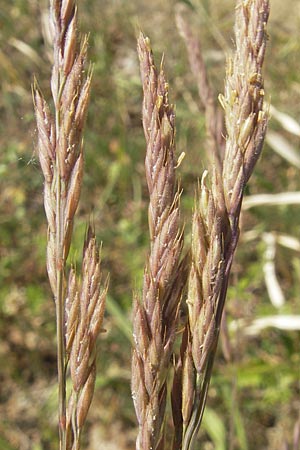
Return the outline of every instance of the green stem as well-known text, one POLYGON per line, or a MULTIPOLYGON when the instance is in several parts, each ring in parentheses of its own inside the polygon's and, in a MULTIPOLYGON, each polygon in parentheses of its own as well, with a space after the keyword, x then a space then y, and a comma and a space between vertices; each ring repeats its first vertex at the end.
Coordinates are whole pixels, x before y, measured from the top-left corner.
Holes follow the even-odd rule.
POLYGON ((80 450, 80 444, 81 428, 78 427, 77 420, 77 414, 78 397, 78 393, 75 394, 76 398, 72 414, 72 418, 73 438, 73 443, 72 450, 80 450))
POLYGON ((184 433, 182 446, 182 450, 193 450, 202 419, 205 408, 208 390, 210 382, 213 366, 216 349, 216 345, 215 348, 211 350, 204 373, 204 377, 197 375, 196 386, 196 392, 194 405, 192 414, 191 419, 184 433))
MULTIPOLYGON (((63 181, 61 177, 59 151, 61 150, 57 147, 56 152, 56 239, 56 267, 57 275, 56 298, 56 320, 57 342, 57 362, 58 378, 59 428, 60 450, 66 450, 66 369, 65 365, 66 355, 65 343, 64 322, 64 311, 65 307, 64 290, 65 257, 64 253, 64 221, 62 203, 62 187, 63 181)), ((61 94, 64 81, 59 84, 59 89, 57 103, 55 106, 56 114, 56 124, 57 142, 59 142, 59 137, 61 129, 60 124, 60 108, 61 94)))
POLYGON ((58 379, 59 391, 58 395, 59 409, 59 422, 60 444, 60 450, 66 450, 66 387, 65 364, 65 350, 64 327, 64 270, 65 262, 63 258, 61 219, 61 180, 58 173, 57 188, 57 234, 56 239, 57 274, 56 310, 57 345, 57 359, 58 379))

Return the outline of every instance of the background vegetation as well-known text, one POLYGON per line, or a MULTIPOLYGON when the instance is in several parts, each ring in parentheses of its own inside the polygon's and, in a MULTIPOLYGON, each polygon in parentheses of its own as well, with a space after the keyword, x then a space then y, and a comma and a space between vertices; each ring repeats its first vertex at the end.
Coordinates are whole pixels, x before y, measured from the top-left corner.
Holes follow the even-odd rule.
MULTIPOLYGON (((189 68, 185 49, 176 29, 174 17, 175 2, 131 0, 91 0, 79 2, 81 30, 90 33, 89 55, 95 66, 91 103, 85 132, 86 164, 82 198, 75 230, 75 244, 71 251, 73 260, 79 255, 87 219, 93 218, 99 240, 103 241, 103 259, 105 271, 111 273, 111 278, 105 325, 106 333, 101 335, 96 393, 89 416, 89 425, 86 431, 85 449, 133 449, 135 434, 135 418, 130 393, 131 311, 132 291, 141 287, 144 262, 148 246, 147 227, 147 201, 143 166, 145 146, 141 122, 141 87, 136 49, 136 30, 140 26, 150 37, 158 59, 165 52, 166 71, 169 77, 171 101, 176 102, 177 120, 177 151, 187 153, 181 168, 186 234, 189 235, 194 184, 205 168, 204 119, 199 106, 196 85, 189 68)), ((49 92, 50 62, 51 53, 47 35, 47 1, 19 0, 12 2, 2 2, 0 14, 0 227, 0 450, 57 449, 56 410, 56 370, 54 309, 45 269, 46 221, 43 210, 42 177, 35 149, 36 135, 31 92, 32 75, 37 74, 45 95, 49 92)), ((232 362, 226 363, 221 348, 216 364, 200 439, 203 449, 292 449, 293 428, 299 419, 300 397, 299 369, 300 365, 299 301, 300 295, 300 205, 258 206, 244 211, 242 218, 242 233, 233 268, 227 306, 227 312, 232 362), (266 258, 275 264, 276 276, 286 301, 279 308, 266 286, 266 258), (279 326, 283 315, 292 315, 287 323, 293 330, 276 326, 258 329, 255 319, 275 315, 279 317, 279 326), (270 256, 270 236, 275 238, 276 256, 270 256), (294 238, 288 249, 282 235, 294 238)), ((268 131, 277 133, 275 143, 270 139, 256 168, 247 194, 300 191, 299 130, 288 131, 288 119, 278 115, 278 110, 300 121, 300 13, 297 0, 272 0, 269 28, 270 38, 265 67, 265 91, 275 109, 268 131), (289 145, 293 156, 287 159, 289 145)), ((234 12, 234 0, 191 0, 191 25, 199 34, 216 95, 223 90, 225 55, 232 45, 234 12)))

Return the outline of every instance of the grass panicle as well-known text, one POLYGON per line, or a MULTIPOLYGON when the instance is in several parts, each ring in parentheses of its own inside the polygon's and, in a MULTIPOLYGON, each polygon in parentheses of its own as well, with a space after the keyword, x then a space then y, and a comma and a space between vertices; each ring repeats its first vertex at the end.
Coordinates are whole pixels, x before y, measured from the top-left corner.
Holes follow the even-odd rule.
MULTIPOLYGON (((268 113, 265 108, 262 69, 267 39, 266 28, 269 12, 269 0, 244 0, 237 2, 235 28, 236 50, 227 63, 225 93, 218 98, 224 111, 226 130, 225 141, 221 109, 216 104, 198 41, 190 30, 180 8, 177 15, 177 26, 185 41, 192 71, 197 81, 200 100, 204 109, 207 135, 207 151, 211 167, 203 175, 196 194, 193 218, 191 249, 187 257, 182 259, 183 231, 180 221, 180 193, 176 173, 180 162, 175 155, 175 111, 169 100, 169 89, 162 63, 160 69, 156 68, 149 40, 141 33, 138 39, 138 51, 143 90, 143 125, 146 142, 145 172, 149 196, 148 214, 150 249, 145 266, 142 295, 135 294, 133 309, 132 397, 138 422, 137 450, 162 450, 165 446, 166 405, 168 400, 167 381, 172 363, 174 367, 173 389, 171 394, 174 428, 173 449, 193 450, 204 411, 221 324, 231 266, 239 235, 239 219, 244 190, 261 151, 267 127, 268 113), (181 308, 181 299, 187 283, 186 320, 182 325, 180 355, 174 355, 174 344, 181 308)), ((53 1, 51 5, 54 56, 51 83, 53 109, 46 101, 35 82, 34 100, 39 142, 39 158, 45 181, 44 202, 48 223, 47 270, 56 305, 58 357, 60 450, 79 450, 82 430, 92 399, 96 375, 96 341, 102 326, 108 281, 103 284, 99 250, 92 227, 87 228, 80 277, 72 266, 67 275, 66 264, 71 242, 74 218, 79 201, 83 174, 83 153, 82 134, 90 95, 91 71, 86 72, 87 38, 80 41, 77 26, 77 7, 74 1, 53 1), (68 402, 66 396, 66 377, 69 369, 73 387, 68 402)))
POLYGON ((150 199, 148 212, 150 239, 150 252, 145 269, 142 301, 137 295, 134 301, 134 347, 132 361, 132 394, 139 426, 136 448, 140 450, 163 448, 165 411, 167 392, 167 378, 176 330, 183 275, 184 271, 180 261, 183 239, 183 233, 179 221, 179 204, 180 196, 176 179, 175 143, 174 139, 175 127, 175 115, 173 107, 169 104, 168 93, 168 86, 162 66, 159 72, 156 68, 148 38, 140 34, 137 42, 144 96, 143 107, 143 125, 147 146, 145 164, 146 176, 150 199))
MULTIPOLYGON (((269 2, 265 0, 249 0, 236 3, 235 31, 236 49, 233 56, 228 58, 225 84, 225 94, 218 97, 224 110, 227 134, 224 155, 221 161, 221 171, 217 164, 212 165, 210 180, 207 172, 204 173, 195 203, 192 228, 191 267, 188 284, 187 304, 188 308, 188 323, 184 336, 173 389, 173 414, 179 426, 178 436, 182 435, 182 450, 190 450, 194 448, 196 436, 202 420, 218 339, 231 266, 239 235, 239 219, 244 189, 262 149, 268 120, 268 113, 264 108, 264 95, 262 69, 267 39, 266 28, 269 12, 269 2), (177 406, 181 405, 181 423, 177 406), (182 393, 179 387, 181 379, 182 393)), ((206 110, 206 121, 207 133, 214 143, 220 142, 221 137, 216 136, 217 127, 215 122, 209 123, 214 108, 201 53, 185 23, 179 15, 178 23, 186 42, 193 72, 198 75, 198 86, 201 100, 206 110), (196 47, 194 55, 198 61, 193 61, 193 51, 196 47)), ((207 150, 211 151, 212 145, 207 150)))
POLYGON ((102 287, 102 275, 99 250, 93 229, 89 225, 86 235, 83 253, 82 271, 80 280, 76 276, 74 268, 70 269, 68 285, 68 295, 66 299, 66 319, 65 324, 67 344, 67 355, 70 359, 70 372, 72 383, 72 393, 68 403, 67 416, 67 434, 68 438, 67 447, 73 450, 79 449, 81 433, 93 395, 96 375, 96 341, 102 327, 105 306, 105 302, 108 285, 108 279, 102 287))
POLYGON ((81 291, 78 287, 75 272, 72 268, 66 283, 66 265, 71 242, 74 218, 79 202, 83 173, 83 147, 82 134, 89 101, 91 82, 91 71, 86 72, 87 37, 84 37, 80 43, 77 25, 77 7, 75 2, 70 0, 52 0, 50 4, 50 26, 53 37, 53 63, 51 79, 51 87, 53 110, 43 96, 36 81, 33 88, 34 102, 38 133, 38 150, 40 163, 44 176, 44 203, 48 224, 47 269, 56 307, 59 404, 60 450, 68 448, 78 449, 80 434, 92 396, 95 377, 95 342, 102 322, 106 287, 100 292, 100 280, 101 276, 98 252, 94 234, 90 227, 86 237, 84 250, 81 291), (72 433, 67 429, 70 425, 66 412, 66 383, 67 367, 69 360, 74 393, 68 408, 72 421, 72 433))

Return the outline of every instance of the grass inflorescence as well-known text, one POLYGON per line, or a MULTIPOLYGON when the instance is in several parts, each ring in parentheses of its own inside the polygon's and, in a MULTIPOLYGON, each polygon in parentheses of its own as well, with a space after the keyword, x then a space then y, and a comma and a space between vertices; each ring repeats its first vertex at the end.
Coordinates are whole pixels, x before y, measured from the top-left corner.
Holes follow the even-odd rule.
MULTIPOLYGON (((235 21, 235 49, 226 64, 225 92, 217 98, 212 87, 200 44, 193 34, 184 16, 184 7, 177 8, 177 27, 185 43, 192 74, 196 79, 199 97, 204 113, 208 167, 202 174, 199 170, 193 211, 191 241, 184 244, 183 222, 180 209, 181 189, 178 178, 182 157, 176 157, 175 107, 169 101, 169 87, 163 63, 157 68, 148 38, 141 32, 138 38, 138 53, 143 92, 142 121, 146 143, 145 174, 149 200, 148 212, 149 250, 144 269, 142 293, 135 292, 133 304, 133 337, 131 389, 138 426, 136 450, 194 449, 205 408, 220 333, 231 268, 239 237, 239 224, 244 191, 262 150, 268 122, 262 71, 267 40, 266 27, 269 15, 269 0, 244 0, 237 2, 235 21)), ((108 281, 103 283, 99 248, 92 225, 87 227, 83 248, 81 276, 73 266, 68 269, 67 263, 72 239, 75 214, 79 204, 84 168, 83 131, 89 102, 92 76, 91 70, 86 68, 88 40, 79 36, 76 2, 69 0, 52 0, 50 5, 53 48, 53 63, 51 79, 51 101, 46 101, 37 83, 33 87, 34 103, 38 134, 39 159, 44 178, 44 204, 48 225, 47 248, 47 269, 56 309, 59 427, 60 450, 79 450, 82 431, 93 396, 96 377, 96 341, 102 327, 108 281), (72 388, 70 396, 66 396, 66 381, 70 374, 72 388)))

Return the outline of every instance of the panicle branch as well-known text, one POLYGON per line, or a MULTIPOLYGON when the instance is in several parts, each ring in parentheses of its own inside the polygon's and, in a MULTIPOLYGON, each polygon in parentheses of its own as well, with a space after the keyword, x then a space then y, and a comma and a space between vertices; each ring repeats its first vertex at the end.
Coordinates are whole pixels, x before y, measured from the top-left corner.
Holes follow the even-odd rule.
POLYGON ((267 40, 266 26, 269 14, 269 0, 254 0, 244 1, 237 4, 235 26, 236 50, 233 57, 228 57, 225 84, 225 94, 218 97, 224 110, 227 134, 226 145, 226 151, 223 168, 224 191, 227 210, 231 216, 239 215, 241 205, 243 190, 260 155, 266 131, 268 119, 268 113, 264 108, 264 90, 262 70, 267 40))
POLYGON ((67 423, 68 448, 75 450, 79 449, 80 436, 93 395, 96 373, 96 341, 102 327, 105 307, 105 302, 108 286, 108 279, 102 287, 102 275, 99 251, 93 229, 89 225, 86 235, 83 253, 81 280, 76 277, 74 267, 70 271, 68 285, 68 294, 66 302, 65 330, 67 355, 70 360, 70 370, 73 390, 68 404, 67 423))

